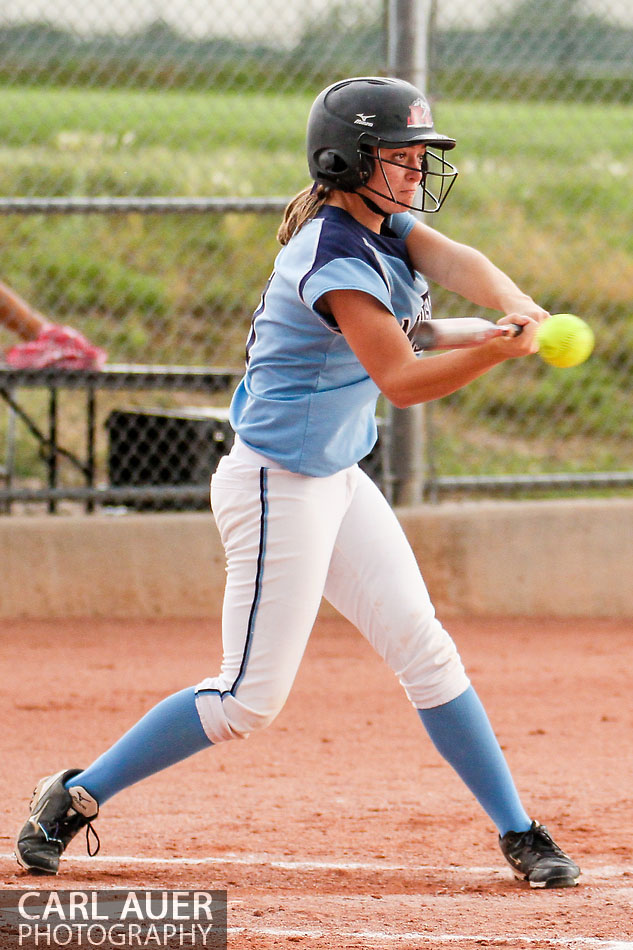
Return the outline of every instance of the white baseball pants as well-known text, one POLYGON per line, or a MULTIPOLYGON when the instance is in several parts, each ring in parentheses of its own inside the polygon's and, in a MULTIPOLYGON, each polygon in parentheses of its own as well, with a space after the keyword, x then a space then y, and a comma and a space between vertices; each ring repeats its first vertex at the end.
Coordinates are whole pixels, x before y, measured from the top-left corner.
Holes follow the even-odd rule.
POLYGON ((468 688, 469 682, 453 641, 438 621, 412 550, 390 506, 368 476, 356 465, 328 477, 303 476, 280 468, 236 439, 232 452, 221 460, 211 483, 212 508, 227 556, 227 578, 223 612, 223 659, 220 675, 203 680, 196 688, 197 708, 206 734, 213 743, 246 735, 269 724, 281 710, 292 686, 323 596, 356 626, 396 674, 415 708, 431 708, 453 700, 468 688))

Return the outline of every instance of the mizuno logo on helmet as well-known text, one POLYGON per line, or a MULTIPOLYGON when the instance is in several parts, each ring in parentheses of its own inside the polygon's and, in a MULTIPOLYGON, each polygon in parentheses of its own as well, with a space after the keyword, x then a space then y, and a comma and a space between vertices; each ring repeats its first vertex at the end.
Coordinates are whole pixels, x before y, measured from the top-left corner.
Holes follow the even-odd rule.
POLYGON ((407 127, 413 127, 432 128, 433 122, 430 107, 424 98, 419 97, 410 104, 407 122, 407 127))
POLYGON ((366 115, 361 113, 357 114, 357 118, 354 120, 354 124, 359 124, 365 126, 373 127, 374 123, 368 120, 375 118, 375 114, 366 115))

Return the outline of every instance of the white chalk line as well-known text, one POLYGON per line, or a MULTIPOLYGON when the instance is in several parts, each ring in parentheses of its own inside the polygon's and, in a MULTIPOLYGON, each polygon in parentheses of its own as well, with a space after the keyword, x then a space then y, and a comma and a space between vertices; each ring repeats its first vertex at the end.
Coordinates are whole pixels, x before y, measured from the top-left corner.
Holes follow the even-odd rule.
MULTIPOLYGON (((507 877, 508 869, 502 864, 492 867, 485 866, 437 865, 415 865, 377 861, 370 862, 354 861, 329 861, 324 859, 296 860, 255 853, 243 854, 229 853, 221 856, 187 857, 157 857, 130 855, 98 855, 91 857, 82 855, 70 856, 64 859, 67 869, 76 864, 92 866, 96 864, 126 866, 168 867, 173 866, 235 866, 262 867, 292 871, 335 871, 396 872, 416 874, 435 873, 463 875, 472 877, 489 876, 507 877)), ((594 867, 584 867, 581 879, 586 881, 633 877, 633 865, 598 865, 594 867)), ((14 853, 0 853, 0 861, 15 861, 14 853)))
POLYGON ((444 945, 463 946, 512 947, 516 949, 521 944, 528 947, 537 944, 544 944, 552 948, 561 947, 567 950, 633 950, 633 942, 601 938, 577 936, 567 936, 559 938, 548 936, 535 937, 521 934, 514 934, 503 937, 495 937, 488 934, 434 934, 427 932, 392 932, 376 931, 308 930, 285 928, 256 928, 250 927, 228 927, 227 934, 243 934, 296 939, 321 940, 335 937, 339 939, 357 939, 369 943, 380 942, 385 943, 390 942, 395 943, 409 941, 425 942, 433 946, 444 945))
MULTIPOLYGON (((566 935, 560 938, 549 936, 534 937, 520 934, 504 937, 467 934, 435 934, 427 932, 403 932, 340 930, 259 927, 250 925, 228 927, 228 934, 243 934, 319 941, 328 938, 363 940, 368 944, 385 943, 425 942, 433 946, 476 947, 482 944, 492 947, 529 947, 540 943, 550 948, 563 948, 567 950, 633 950, 633 942, 602 938, 566 935)), ((469 877, 494 876, 507 876, 507 869, 500 867, 445 865, 411 865, 376 862, 348 862, 319 860, 297 861, 255 854, 231 855, 194 857, 149 857, 122 855, 77 856, 68 859, 68 871, 73 863, 84 865, 99 863, 103 865, 160 867, 181 866, 240 866, 265 867, 301 871, 310 870, 391 871, 415 873, 452 873, 469 877)), ((633 876, 633 865, 613 866, 603 865, 586 869, 582 879, 588 883, 633 876)), ((0 853, 0 861, 16 862, 13 854, 0 853)), ((367 895, 347 895, 348 899, 364 900, 367 895)))

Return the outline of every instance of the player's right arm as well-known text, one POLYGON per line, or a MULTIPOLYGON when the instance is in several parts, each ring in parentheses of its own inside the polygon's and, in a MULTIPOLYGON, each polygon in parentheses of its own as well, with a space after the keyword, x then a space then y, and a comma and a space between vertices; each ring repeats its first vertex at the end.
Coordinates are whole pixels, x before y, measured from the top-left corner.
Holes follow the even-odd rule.
POLYGON ((538 348, 535 338, 536 322, 524 314, 510 314, 501 319, 501 323, 515 323, 524 325, 524 332, 516 337, 501 337, 480 346, 433 355, 423 359, 416 357, 409 340, 390 311, 375 298, 363 292, 350 290, 334 290, 321 297, 320 307, 326 306, 332 314, 351 349, 384 395, 399 409, 440 398, 456 391, 507 359, 535 353, 538 348))
POLYGON ((547 312, 517 286, 508 275, 495 265, 479 250, 454 240, 417 220, 406 238, 407 249, 413 266, 431 280, 474 304, 504 313, 518 312, 528 315, 540 323, 548 316, 547 312))

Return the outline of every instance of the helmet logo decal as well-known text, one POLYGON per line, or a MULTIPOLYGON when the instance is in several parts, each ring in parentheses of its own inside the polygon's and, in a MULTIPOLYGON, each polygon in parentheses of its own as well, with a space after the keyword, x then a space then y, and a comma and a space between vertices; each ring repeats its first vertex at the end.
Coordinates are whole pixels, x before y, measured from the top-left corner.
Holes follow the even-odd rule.
POLYGON ((433 122, 430 107, 425 99, 421 97, 414 100, 410 105, 407 120, 407 127, 413 127, 432 128, 433 122))
POLYGON ((373 127, 374 123, 368 120, 376 118, 375 114, 365 115, 367 114, 359 113, 358 112, 357 117, 354 121, 354 124, 357 124, 370 127, 373 127))

